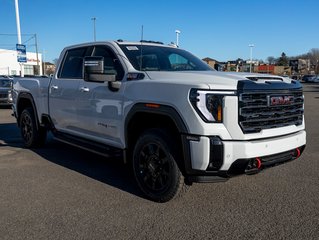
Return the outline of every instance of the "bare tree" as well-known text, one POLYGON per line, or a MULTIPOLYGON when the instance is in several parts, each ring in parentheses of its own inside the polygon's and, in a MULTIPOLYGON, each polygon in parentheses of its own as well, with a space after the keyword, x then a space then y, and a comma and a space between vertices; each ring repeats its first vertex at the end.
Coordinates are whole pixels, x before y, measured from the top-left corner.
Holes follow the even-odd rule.
POLYGON ((318 48, 314 48, 312 49, 308 52, 308 54, 309 58, 312 64, 316 63, 319 59, 319 50, 318 48))
POLYGON ((274 64, 276 62, 276 58, 272 56, 270 56, 267 58, 267 62, 270 64, 274 64))
POLYGON ((59 58, 55 58, 54 60, 53 58, 53 64, 56 65, 57 65, 58 59, 59 58))

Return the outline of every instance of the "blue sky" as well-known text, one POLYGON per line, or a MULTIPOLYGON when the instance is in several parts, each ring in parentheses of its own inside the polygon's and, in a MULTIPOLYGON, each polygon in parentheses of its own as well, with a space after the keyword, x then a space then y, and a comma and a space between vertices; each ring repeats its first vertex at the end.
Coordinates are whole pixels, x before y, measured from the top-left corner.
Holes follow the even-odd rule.
MULTIPOLYGON (((258 1, 249 0, 233 1, 199 0, 195 1, 187 0, 154 1, 150 0, 119 1, 99 0, 19 0, 21 30, 21 34, 37 34, 39 51, 45 53, 45 58, 48 62, 59 57, 59 53, 65 46, 93 40, 93 24, 92 17, 96 17, 96 32, 97 40, 113 40, 120 39, 138 41, 141 37, 141 26, 144 25, 144 39, 161 41, 165 43, 169 43, 176 40, 175 30, 180 29, 180 47, 189 50, 200 58, 209 57, 222 61, 233 60, 239 58, 248 59, 250 55, 249 44, 254 44, 253 53, 253 58, 266 60, 268 56, 279 57, 283 51, 290 57, 308 52, 312 48, 319 48, 319 0, 274 0, 258 1)), ((17 34, 14 0, 0 0, 0 48, 14 49, 17 42, 17 36, 7 36, 2 34, 17 34)), ((26 41, 33 36, 23 35, 22 42, 26 42, 28 51, 35 51, 33 39, 26 41)))

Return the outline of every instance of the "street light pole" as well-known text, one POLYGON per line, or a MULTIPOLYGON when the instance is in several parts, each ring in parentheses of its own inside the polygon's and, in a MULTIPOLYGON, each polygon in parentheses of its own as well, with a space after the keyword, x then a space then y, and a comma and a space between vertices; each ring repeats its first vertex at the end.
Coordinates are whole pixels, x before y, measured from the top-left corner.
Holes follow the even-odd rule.
MULTIPOLYGON (((17 32, 18 40, 18 44, 22 44, 21 37, 20 23, 19 12, 18 0, 15 0, 15 6, 16 18, 17 32)), ((22 63, 20 63, 20 76, 23 77, 24 77, 24 68, 22 63)))
POLYGON ((250 50, 250 74, 252 71, 252 50, 254 46, 254 44, 249 44, 250 50))
POLYGON ((46 54, 45 49, 43 49, 42 53, 43 51, 42 55, 43 69, 43 75, 46 75, 46 71, 45 56, 45 52, 46 54))
POLYGON ((21 35, 20 24, 19 11, 18 0, 15 0, 15 4, 16 18, 17 32, 18 40, 18 44, 19 44, 23 43, 21 41, 21 35))
POLYGON ((94 41, 96 41, 96 17, 94 17, 90 19, 93 20, 94 36, 94 41))
POLYGON ((181 32, 180 30, 175 30, 176 36, 176 46, 179 47, 179 36, 181 32))

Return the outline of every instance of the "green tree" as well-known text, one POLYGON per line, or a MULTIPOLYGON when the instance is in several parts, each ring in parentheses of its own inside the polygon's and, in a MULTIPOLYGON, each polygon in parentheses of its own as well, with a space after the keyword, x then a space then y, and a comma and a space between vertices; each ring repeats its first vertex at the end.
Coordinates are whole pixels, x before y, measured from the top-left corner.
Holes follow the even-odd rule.
POLYGON ((277 62, 277 65, 282 66, 287 66, 289 65, 289 61, 288 58, 284 52, 282 52, 281 57, 280 56, 277 62))

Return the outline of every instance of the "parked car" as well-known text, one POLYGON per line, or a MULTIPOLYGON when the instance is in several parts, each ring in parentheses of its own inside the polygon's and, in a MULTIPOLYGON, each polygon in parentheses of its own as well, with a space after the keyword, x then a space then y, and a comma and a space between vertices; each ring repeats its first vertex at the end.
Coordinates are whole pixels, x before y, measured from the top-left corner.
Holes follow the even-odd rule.
POLYGON ((315 75, 311 74, 307 75, 305 75, 302 77, 302 81, 307 82, 311 82, 311 79, 317 77, 315 75))
POLYGON ((292 79, 300 81, 301 80, 301 76, 299 75, 292 75, 291 78, 292 79))
POLYGON ((1 106, 6 105, 10 105, 12 101, 11 96, 11 88, 13 80, 11 78, 4 76, 2 77, 0 77, 0 104, 1 106))
POLYGON ((308 82, 317 83, 319 82, 319 75, 317 75, 313 77, 308 80, 308 82))

